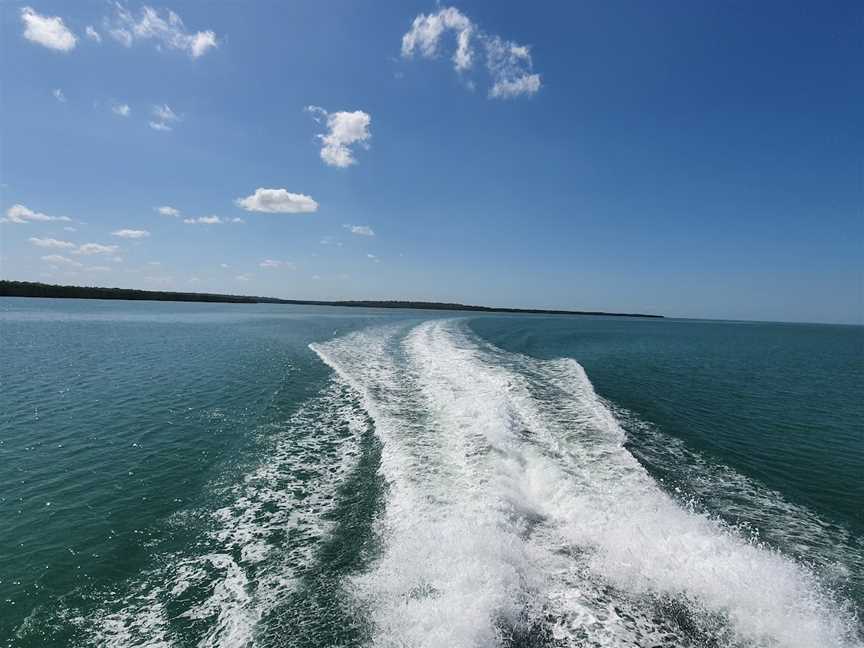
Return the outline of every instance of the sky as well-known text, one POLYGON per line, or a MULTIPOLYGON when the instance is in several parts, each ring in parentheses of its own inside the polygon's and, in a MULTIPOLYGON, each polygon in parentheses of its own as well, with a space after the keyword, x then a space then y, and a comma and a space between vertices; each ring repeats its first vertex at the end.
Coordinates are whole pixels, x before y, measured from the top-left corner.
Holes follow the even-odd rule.
POLYGON ((3 278, 66 284, 260 295, 301 299, 412 299, 514 307, 633 311, 697 318, 864 323, 864 223, 862 181, 864 141, 864 6, 857 2, 619 1, 565 3, 364 1, 130 2, 32 0, 0 3, 0 269, 3 278))

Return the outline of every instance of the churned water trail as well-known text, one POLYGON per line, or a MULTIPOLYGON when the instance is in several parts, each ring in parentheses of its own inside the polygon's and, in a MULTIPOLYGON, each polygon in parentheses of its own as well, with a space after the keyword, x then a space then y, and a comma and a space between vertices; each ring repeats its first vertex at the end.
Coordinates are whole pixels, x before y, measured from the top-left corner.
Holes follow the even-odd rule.
POLYGON ((479 340, 462 322, 451 320, 369 329, 311 347, 361 395, 383 444, 381 469, 389 487, 382 522, 382 553, 370 568, 345 584, 370 613, 375 646, 591 645, 595 646, 698 645, 809 648, 816 646, 861 647, 854 610, 798 561, 753 541, 714 518, 684 506, 665 493, 624 446, 626 434, 608 407, 597 396, 583 369, 573 360, 544 361, 502 351, 479 340))

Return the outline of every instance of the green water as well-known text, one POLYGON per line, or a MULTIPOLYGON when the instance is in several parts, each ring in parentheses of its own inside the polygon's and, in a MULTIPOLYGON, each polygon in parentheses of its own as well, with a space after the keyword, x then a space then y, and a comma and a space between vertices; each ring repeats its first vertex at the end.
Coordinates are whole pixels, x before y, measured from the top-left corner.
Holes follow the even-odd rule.
POLYGON ((864 588, 864 328, 855 327, 570 317, 453 317, 437 313, 281 306, 2 299, 0 309, 0 646, 117 645, 307 646, 400 645, 808 646, 817 641, 860 647, 864 588))

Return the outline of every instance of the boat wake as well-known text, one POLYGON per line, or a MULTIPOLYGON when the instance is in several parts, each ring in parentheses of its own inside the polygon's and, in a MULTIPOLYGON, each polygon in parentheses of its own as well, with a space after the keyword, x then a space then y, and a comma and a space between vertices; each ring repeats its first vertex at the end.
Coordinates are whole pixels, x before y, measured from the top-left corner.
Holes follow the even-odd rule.
POLYGON ((459 320, 437 320, 413 326, 367 329, 311 348, 361 395, 383 445, 380 468, 388 487, 381 527, 383 550, 371 568, 350 578, 344 585, 369 614, 375 646, 491 646, 495 645, 837 647, 861 646, 853 609, 824 587, 812 572, 791 558, 752 541, 713 518, 681 505, 665 493, 624 446, 625 432, 597 395, 581 366, 573 360, 542 361, 504 352, 481 341, 459 320))

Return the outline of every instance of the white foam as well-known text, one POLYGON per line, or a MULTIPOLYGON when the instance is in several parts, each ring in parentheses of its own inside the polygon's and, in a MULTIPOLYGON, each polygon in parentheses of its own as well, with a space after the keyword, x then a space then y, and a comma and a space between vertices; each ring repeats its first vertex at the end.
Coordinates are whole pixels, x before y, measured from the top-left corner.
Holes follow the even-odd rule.
MULTIPOLYGON (((797 648, 861 646, 851 614, 803 567, 787 557, 750 542, 711 519, 682 507, 666 495, 623 447, 624 431, 596 395, 582 368, 573 361, 544 362, 503 352, 479 341, 456 321, 431 321, 406 332, 395 327, 363 331, 312 348, 359 391, 383 441, 382 469, 390 488, 383 525, 386 549, 372 570, 354 580, 354 592, 372 612, 377 646, 497 646, 506 634, 535 632, 538 623, 551 623, 552 636, 599 645, 643 645, 668 634, 671 629, 653 621, 657 607, 670 600, 686 606, 695 623, 709 629, 720 644, 797 648)), ((682 631, 679 646, 690 642, 682 631)))

